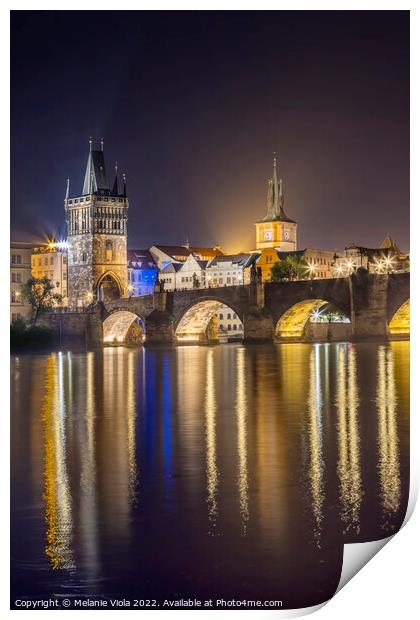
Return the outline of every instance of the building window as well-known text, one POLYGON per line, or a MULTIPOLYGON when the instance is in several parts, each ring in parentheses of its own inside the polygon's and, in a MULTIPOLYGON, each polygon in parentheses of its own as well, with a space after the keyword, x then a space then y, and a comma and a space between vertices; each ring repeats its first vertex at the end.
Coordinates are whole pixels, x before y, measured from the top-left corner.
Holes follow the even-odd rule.
POLYGON ((223 320, 223 315, 221 312, 219 315, 219 320, 223 320))
POLYGON ((16 303, 17 299, 16 291, 11 291, 11 303, 16 303))
POLYGON ((38 266, 41 266, 42 264, 42 260, 40 257, 38 260, 38 266))
POLYGON ((228 313, 227 315, 227 319, 230 320, 231 320, 231 313, 228 313))
POLYGON ((48 257, 45 257, 44 260, 44 265, 48 265, 48 257))
POLYGON ((235 323, 233 326, 233 330, 236 331, 237 330, 237 326, 235 323))
POLYGON ((82 262, 86 262, 87 258, 87 255, 84 251, 82 254, 82 262))
POLYGON ((231 327, 231 323, 230 325, 229 323, 227 327, 228 331, 230 331, 232 326, 231 327))
POLYGON ((107 240, 105 246, 106 256, 106 260, 108 261, 112 261, 113 259, 113 243, 111 240, 107 240))

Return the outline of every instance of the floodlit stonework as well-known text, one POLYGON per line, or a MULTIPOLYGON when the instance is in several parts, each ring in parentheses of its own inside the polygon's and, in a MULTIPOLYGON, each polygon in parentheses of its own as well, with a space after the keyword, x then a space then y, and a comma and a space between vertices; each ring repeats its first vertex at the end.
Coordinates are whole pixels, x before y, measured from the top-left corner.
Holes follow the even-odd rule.
POLYGON ((108 301, 128 296, 127 247, 127 213, 129 204, 126 194, 125 182, 120 184, 117 168, 112 189, 110 189, 106 175, 103 150, 90 150, 87 165, 82 195, 78 197, 70 197, 68 184, 65 202, 69 245, 68 278, 69 306, 86 306, 96 300, 108 301))

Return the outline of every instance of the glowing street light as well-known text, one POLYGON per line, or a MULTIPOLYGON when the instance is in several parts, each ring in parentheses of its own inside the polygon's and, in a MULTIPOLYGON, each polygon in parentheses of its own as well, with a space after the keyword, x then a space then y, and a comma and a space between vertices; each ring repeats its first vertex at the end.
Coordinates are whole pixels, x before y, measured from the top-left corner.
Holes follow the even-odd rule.
POLYGON ((384 256, 382 261, 383 263, 384 268, 386 271, 386 273, 389 273, 390 269, 391 271, 394 269, 395 265, 395 257, 391 256, 384 256))
POLYGON ((311 279, 313 279, 316 273, 317 269, 317 265, 313 263, 308 263, 307 266, 307 272, 308 272, 311 279))
POLYGON ((89 290, 86 294, 86 300, 88 303, 88 304, 92 303, 93 299, 93 293, 90 291, 89 290))
POLYGON ((129 284, 131 285, 128 285, 128 289, 129 297, 131 297, 134 290, 134 289, 133 285, 129 284))
POLYGON ((342 277, 344 273, 344 269, 342 264, 341 263, 337 263, 334 268, 337 276, 342 277))

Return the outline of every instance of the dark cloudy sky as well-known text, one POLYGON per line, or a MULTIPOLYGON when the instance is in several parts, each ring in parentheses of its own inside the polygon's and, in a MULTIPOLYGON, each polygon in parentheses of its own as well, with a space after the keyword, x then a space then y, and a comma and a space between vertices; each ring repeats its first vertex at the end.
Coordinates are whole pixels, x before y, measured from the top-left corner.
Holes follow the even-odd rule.
POLYGON ((254 248, 254 222, 265 215, 266 182, 271 172, 272 151, 276 151, 285 188, 285 211, 298 222, 298 246, 340 249, 351 242, 376 247, 388 231, 404 250, 409 246, 409 12, 348 12, 16 12, 12 12, 12 237, 30 239, 65 231, 63 201, 67 176, 74 196, 81 191, 90 135, 104 139, 109 173, 116 159, 128 178, 129 204, 129 247, 147 247, 155 243, 183 243, 187 236, 192 244, 221 244, 226 252, 254 248))

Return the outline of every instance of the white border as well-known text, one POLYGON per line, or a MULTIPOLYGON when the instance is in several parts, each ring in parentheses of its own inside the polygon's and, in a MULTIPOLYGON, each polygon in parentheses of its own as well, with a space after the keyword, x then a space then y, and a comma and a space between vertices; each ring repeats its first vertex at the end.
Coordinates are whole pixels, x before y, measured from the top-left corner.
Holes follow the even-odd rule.
MULTIPOLYGON (((411 10, 411 109, 416 112, 412 115, 411 178, 411 253, 413 266, 411 279, 412 353, 411 385, 415 386, 420 377, 419 360, 419 332, 417 328, 419 280, 417 264, 417 250, 420 200, 418 187, 419 165, 418 147, 419 143, 419 131, 418 112, 420 108, 419 91, 419 20, 416 9, 408 2, 373 1, 342 2, 338 7, 336 2, 326 1, 316 3, 307 1, 284 2, 264 1, 258 3, 247 0, 178 2, 170 1, 140 2, 128 1, 117 4, 108 0, 92 0, 88 3, 79 1, 57 3, 50 0, 36 5, 27 1, 10 2, 1 8, 0 39, 3 48, 0 61, 3 91, 0 120, 2 127, 1 171, 2 183, 2 217, 0 253, 4 267, 0 274, 4 302, 1 309, 2 349, 0 360, 0 392, 6 402, 2 408, 4 417, 1 437, 4 444, 1 451, 3 498, 7 498, 9 493, 6 471, 9 471, 8 416, 6 409, 9 393, 9 353, 7 349, 9 318, 8 300, 9 296, 9 239, 8 235, 9 205, 9 133, 9 99, 6 86, 9 82, 9 21, 8 10, 116 10, 212 10, 216 9, 227 10, 411 10)), ((319 619, 353 619, 356 614, 366 617, 375 614, 386 620, 397 615, 404 618, 417 617, 418 561, 416 551, 419 547, 420 516, 418 508, 405 527, 391 540, 390 544, 351 580, 351 585, 339 592, 318 614, 319 619)), ((411 443, 411 486, 410 503, 412 504, 418 488, 419 470, 419 424, 417 420, 419 413, 417 390, 412 390, 411 443)), ((9 523, 8 511, 4 508, 0 514, 3 537, 3 560, 0 605, 5 614, 20 614, 26 612, 9 611, 8 571, 9 523)), ((187 617, 196 618, 204 613, 206 618, 222 614, 236 615, 246 613, 248 617, 261 618, 261 613, 253 611, 181 611, 169 611, 174 619, 187 617)), ((155 619, 161 618, 166 611, 142 612, 142 617, 151 613, 155 619)), ((67 611, 77 617, 84 613, 95 616, 103 613, 98 611, 81 612, 67 611)), ((127 614, 123 611, 107 611, 105 615, 127 614)), ((48 617, 56 618, 58 612, 48 611, 48 617)), ((279 611, 268 611, 263 615, 279 615, 279 611)), ((283 611, 280 616, 285 617, 287 612, 283 611)))

